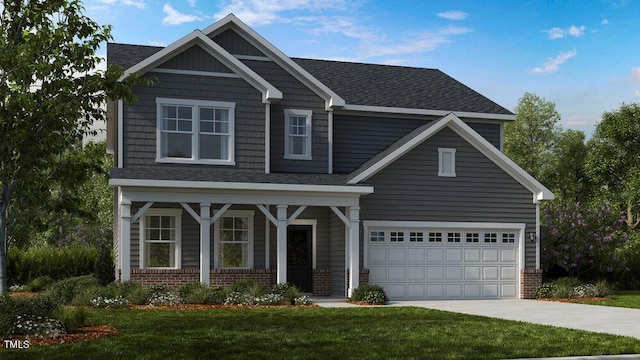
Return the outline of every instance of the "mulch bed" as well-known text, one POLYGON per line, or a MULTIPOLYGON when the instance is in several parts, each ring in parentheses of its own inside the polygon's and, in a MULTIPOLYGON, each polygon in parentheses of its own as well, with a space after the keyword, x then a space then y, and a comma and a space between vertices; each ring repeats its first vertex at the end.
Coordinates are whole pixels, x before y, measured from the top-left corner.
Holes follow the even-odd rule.
POLYGON ((558 302, 573 303, 583 301, 607 301, 611 300, 610 298, 602 297, 591 297, 589 298, 539 298, 536 300, 547 301, 558 302))
MULTIPOLYGON (((24 337, 16 337, 12 339, 29 340, 29 347, 38 346, 60 344, 97 339, 106 336, 116 335, 118 331, 116 328, 110 325, 94 325, 77 329, 74 333, 62 335, 56 337, 38 338, 34 337, 30 338, 24 337)), ((0 348, 4 348, 4 342, 0 342, 0 348)))

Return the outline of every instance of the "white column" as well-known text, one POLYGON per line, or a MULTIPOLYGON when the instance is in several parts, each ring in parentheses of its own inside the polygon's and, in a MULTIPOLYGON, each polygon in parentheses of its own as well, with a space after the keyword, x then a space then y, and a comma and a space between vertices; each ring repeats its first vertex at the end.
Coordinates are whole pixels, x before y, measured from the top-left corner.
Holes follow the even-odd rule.
POLYGON ((126 281, 130 280, 130 265, 131 261, 130 256, 130 251, 131 219, 131 204, 128 202, 122 201, 120 205, 119 218, 120 223, 119 226, 120 255, 121 269, 121 281, 126 281))
POLYGON ((211 204, 209 203, 200 203, 200 282, 208 286, 210 282, 210 240, 211 214, 210 210, 211 204))
POLYGON ((277 278, 276 283, 283 283, 287 282, 287 205, 277 205, 277 278))
POLYGON ((356 206, 351 206, 349 210, 350 229, 349 230, 349 252, 350 256, 349 265, 349 283, 348 296, 351 296, 353 290, 359 286, 359 214, 360 208, 356 206))

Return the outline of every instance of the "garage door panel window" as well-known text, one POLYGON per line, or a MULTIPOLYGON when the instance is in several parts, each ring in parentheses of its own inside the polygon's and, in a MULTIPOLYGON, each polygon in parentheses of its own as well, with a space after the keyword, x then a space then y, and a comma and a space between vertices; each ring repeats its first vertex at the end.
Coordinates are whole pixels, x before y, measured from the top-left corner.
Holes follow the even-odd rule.
POLYGON ((503 233, 502 236, 502 243, 515 243, 516 234, 514 233, 503 233))
POLYGON ((385 232, 383 231, 371 231, 370 234, 370 241, 373 242, 385 242, 385 232))
POLYGON ((478 243, 479 241, 479 233, 472 232, 468 232, 467 234, 466 232, 465 239, 466 243, 478 243))
POLYGON ((391 231, 390 234, 390 242, 404 242, 404 232, 400 231, 391 231))
POLYGON ((410 232, 409 238, 410 242, 423 242, 424 234, 423 232, 410 232))
POLYGON ((483 233, 484 243, 497 243, 497 233, 483 233))
POLYGON ((512 231, 479 231, 476 229, 468 230, 446 229, 430 229, 426 228, 416 229, 397 229, 390 228, 386 229, 374 229, 369 231, 369 242, 374 244, 378 243, 382 244, 387 242, 399 245, 402 244, 408 245, 413 244, 417 246, 422 243, 427 243, 433 246, 454 246, 463 244, 480 246, 485 245, 515 245, 517 242, 517 233, 512 231))

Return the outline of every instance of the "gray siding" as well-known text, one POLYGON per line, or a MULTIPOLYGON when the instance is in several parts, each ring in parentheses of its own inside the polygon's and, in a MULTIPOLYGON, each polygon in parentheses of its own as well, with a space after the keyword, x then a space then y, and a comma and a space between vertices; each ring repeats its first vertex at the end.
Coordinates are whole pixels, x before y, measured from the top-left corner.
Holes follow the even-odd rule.
POLYGON ((232 73, 232 71, 216 59, 206 52, 199 45, 195 45, 188 49, 168 60, 159 66, 159 68, 174 69, 197 71, 213 72, 232 73))
MULTIPOLYGON (((397 141, 405 135, 428 122, 439 118, 433 117, 420 119, 364 116, 357 116, 340 114, 334 116, 334 162, 333 167, 334 173, 339 174, 349 173, 355 170, 365 162, 397 141)), ((500 124, 475 123, 466 123, 496 147, 500 149, 500 124)))
MULTIPOLYGON (((531 193, 450 129, 444 129, 366 181, 375 188, 375 193, 361 197, 361 220, 424 221, 474 222, 526 223, 528 231, 535 231, 535 208, 531 193), (456 177, 438 177, 438 147, 456 148, 456 177)), ((535 247, 527 246, 526 253, 526 267, 535 267, 535 247)))
POLYGON ((136 86, 134 90, 139 98, 136 102, 124 105, 124 167, 141 166, 173 166, 166 164, 156 164, 156 97, 162 97, 235 102, 235 152, 236 168, 260 170, 264 170, 264 106, 261 102, 261 94, 242 79, 235 79, 212 77, 204 77, 158 73, 152 73, 148 77, 155 80, 153 86, 136 86))
POLYGON ((214 41, 230 53, 234 55, 266 56, 234 31, 229 29, 212 38, 214 41))
POLYGON ((324 108, 325 102, 313 92, 273 62, 242 60, 245 64, 277 88, 283 92, 283 100, 271 105, 271 172, 328 173, 328 120, 327 113, 324 108), (295 109, 312 110, 312 160, 284 160, 284 109, 295 109))

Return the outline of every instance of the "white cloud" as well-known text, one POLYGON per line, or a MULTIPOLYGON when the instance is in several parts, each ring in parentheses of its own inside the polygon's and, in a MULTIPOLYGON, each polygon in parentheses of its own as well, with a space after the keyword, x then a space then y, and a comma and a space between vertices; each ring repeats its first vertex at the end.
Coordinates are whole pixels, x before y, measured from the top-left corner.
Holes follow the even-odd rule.
POLYGON ((639 97, 640 97, 640 89, 636 89, 634 92, 634 96, 639 97))
POLYGON ((544 64, 543 66, 533 68, 530 72, 534 74, 547 74, 552 73, 558 71, 560 65, 561 65, 571 58, 577 55, 577 51, 574 50, 561 53, 557 56, 553 58, 549 58, 544 64))
POLYGON ((584 35, 584 31, 586 30, 586 26, 577 26, 573 25, 566 29, 558 27, 554 27, 550 29, 542 31, 549 34, 548 37, 551 40, 562 38, 566 36, 580 37, 580 36, 584 35))
POLYGON ((632 68, 631 74, 632 78, 632 81, 635 83, 640 83, 640 67, 635 67, 637 68, 632 68))
POLYGON ((186 23, 203 20, 203 18, 195 15, 190 15, 181 13, 175 9, 167 2, 163 7, 163 11, 166 15, 162 20, 162 25, 180 25, 186 23))
POLYGON ((112 5, 118 2, 118 0, 99 0, 100 2, 105 4, 112 5))
POLYGON ((195 7, 196 7, 196 0, 187 0, 187 3, 190 5, 188 6, 195 7))
POLYGON ((412 36, 403 36, 404 42, 389 43, 377 38, 362 44, 360 52, 362 58, 418 53, 426 52, 435 50, 438 46, 452 42, 451 37, 455 35, 459 35, 467 33, 472 29, 461 27, 449 27, 433 32, 422 32, 412 36))
POLYGON ((144 1, 140 0, 122 0, 122 4, 124 5, 136 7, 140 9, 145 9, 146 7, 146 5, 144 1))
POLYGON ((451 11, 442 12, 437 14, 438 17, 450 20, 464 20, 469 14, 465 12, 456 10, 449 10, 451 11))
POLYGON ((310 10, 314 11, 323 10, 342 10, 346 8, 347 4, 347 0, 294 0, 280 1, 248 0, 229 0, 214 16, 215 19, 219 19, 231 13, 235 14, 239 18, 250 26, 255 26, 268 25, 274 23, 292 22, 292 17, 280 16, 280 13, 298 10, 310 10))
POLYGON ((165 42, 155 41, 150 41, 149 44, 150 46, 165 47, 169 44, 163 43, 165 42))
POLYGON ((602 25, 606 25, 610 23, 609 22, 607 19, 603 19, 601 23, 602 25))

